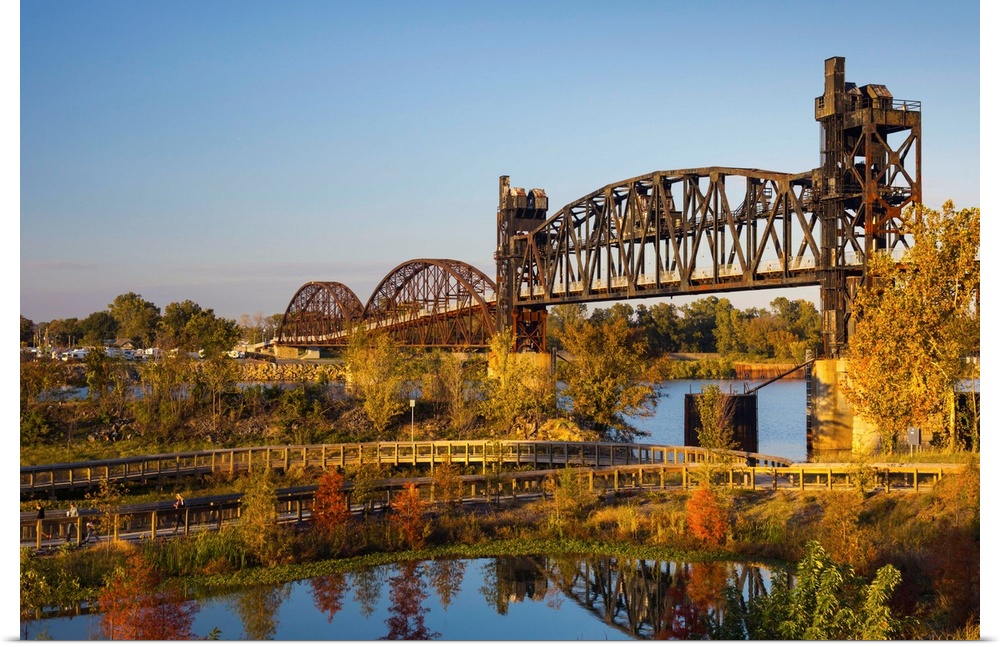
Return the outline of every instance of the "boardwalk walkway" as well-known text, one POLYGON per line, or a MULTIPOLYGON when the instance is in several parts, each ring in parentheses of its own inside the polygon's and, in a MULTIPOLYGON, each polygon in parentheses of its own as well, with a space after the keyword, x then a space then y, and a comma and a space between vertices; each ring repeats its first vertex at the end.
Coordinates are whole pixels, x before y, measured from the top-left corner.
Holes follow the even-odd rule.
MULTIPOLYGON (((914 492, 930 488, 946 473, 959 471, 961 466, 954 464, 874 464, 863 467, 853 464, 799 464, 760 467, 731 463, 718 468, 716 484, 733 489, 767 489, 828 490, 856 488, 860 477, 870 488, 914 492)), ((104 521, 120 539, 133 540, 182 536, 205 530, 215 530, 239 520, 242 501, 241 492, 210 497, 188 498, 182 512, 175 511, 171 501, 122 506, 115 521, 104 521)), ((641 490, 685 490, 697 486, 704 475, 703 464, 675 463, 617 465, 613 467, 575 467, 579 479, 586 479, 590 490, 606 493, 635 492, 641 490)), ((545 482, 553 475, 550 469, 503 472, 460 476, 464 490, 460 500, 467 505, 545 497, 545 482)), ((44 520, 37 520, 33 512, 21 513, 21 546, 46 550, 71 541, 79 544, 85 537, 87 520, 100 521, 101 515, 97 509, 79 509, 77 517, 68 518, 64 510, 49 510, 44 520)), ((304 523, 310 518, 316 485, 278 489, 276 505, 280 523, 304 523)), ((432 503, 437 502, 433 476, 385 479, 378 483, 377 507, 385 507, 406 483, 416 483, 421 497, 432 503)), ((349 481, 344 487, 350 501, 352 487, 349 481)), ((362 508, 355 501, 351 508, 358 513, 362 508)), ((108 539, 106 530, 100 538, 108 539)))

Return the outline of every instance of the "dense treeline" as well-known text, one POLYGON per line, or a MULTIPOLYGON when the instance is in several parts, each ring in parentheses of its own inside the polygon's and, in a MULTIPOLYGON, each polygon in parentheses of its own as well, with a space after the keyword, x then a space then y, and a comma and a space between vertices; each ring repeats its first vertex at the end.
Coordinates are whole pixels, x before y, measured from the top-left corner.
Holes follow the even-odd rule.
POLYGON ((169 303, 162 309, 138 294, 130 292, 116 297, 106 310, 97 311, 82 319, 74 317, 36 323, 22 315, 20 319, 20 341, 22 345, 40 348, 97 347, 113 342, 130 341, 135 347, 144 348, 178 349, 191 352, 202 351, 209 356, 230 350, 240 341, 253 344, 263 341, 276 329, 281 315, 264 316, 261 312, 252 316, 244 314, 236 321, 217 316, 211 308, 205 309, 191 300, 169 303))
POLYGON ((551 308, 549 319, 548 344, 558 348, 565 347, 563 340, 567 325, 586 319, 595 323, 623 320, 643 339, 650 355, 655 358, 668 353, 717 353, 732 359, 775 360, 785 362, 802 362, 809 351, 816 355, 821 348, 821 317, 813 303, 804 299, 790 300, 782 296, 773 300, 768 309, 754 308, 739 310, 728 299, 710 296, 679 307, 669 302, 634 306, 620 302, 606 309, 597 308, 588 317, 587 306, 580 304, 557 305, 551 308))
POLYGON ((289 378, 261 372, 259 364, 233 361, 223 355, 238 343, 266 333, 275 320, 259 316, 237 325, 190 301, 168 304, 164 310, 132 292, 116 298, 108 309, 80 321, 69 319, 34 325, 22 317, 22 336, 55 344, 79 343, 92 349, 78 364, 43 359, 21 362, 21 447, 60 441, 140 438, 149 448, 203 444, 359 442, 408 436, 405 415, 409 399, 419 394, 417 411, 422 436, 447 439, 491 437, 630 440, 643 434, 631 421, 652 414, 656 404, 655 381, 693 371, 704 377, 728 377, 728 359, 706 359, 696 365, 664 359, 669 352, 710 352, 723 347, 727 357, 797 360, 818 342, 818 315, 812 303, 776 298, 769 311, 735 309, 728 300, 710 297, 679 308, 667 303, 633 307, 623 303, 588 314, 585 306, 553 307, 550 333, 552 346, 569 352, 575 360, 559 363, 558 379, 566 386, 560 400, 549 368, 510 351, 512 340, 499 335, 492 349, 495 366, 488 372, 482 355, 465 358, 441 352, 418 352, 397 347, 385 336, 358 329, 336 363, 289 378), (103 351, 102 340, 127 338, 137 345, 202 352, 202 361, 178 352, 143 362, 124 361, 103 351), (61 386, 88 387, 88 396, 84 402, 57 402, 50 394, 61 386), (299 383, 295 387, 266 385, 276 379, 299 383))

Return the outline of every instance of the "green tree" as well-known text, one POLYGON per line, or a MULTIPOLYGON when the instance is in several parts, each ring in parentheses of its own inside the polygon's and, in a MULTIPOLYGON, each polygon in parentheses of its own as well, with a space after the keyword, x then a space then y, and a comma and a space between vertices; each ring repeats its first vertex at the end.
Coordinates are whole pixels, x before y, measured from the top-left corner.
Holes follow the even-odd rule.
MULTIPOLYGON (((101 477, 96 492, 85 494, 89 505, 97 509, 98 514, 96 522, 97 529, 99 533, 106 536, 110 539, 116 536, 117 532, 126 526, 129 520, 129 515, 121 512, 128 491, 123 486, 109 482, 107 478, 101 477)), ((112 541, 107 541, 105 545, 108 552, 112 550, 112 541)))
POLYGON ((273 566, 279 564, 284 555, 288 537, 285 529, 278 524, 277 503, 276 491, 268 469, 252 471, 244 480, 244 488, 241 503, 239 522, 236 527, 237 535, 249 553, 263 566, 273 566))
POLYGON ((715 334, 718 306, 720 301, 718 297, 710 296, 682 306, 681 311, 683 315, 681 322, 681 350, 687 352, 716 352, 716 341, 715 334))
POLYGON ((66 319, 54 320, 48 324, 46 331, 46 335, 50 344, 57 346, 70 347, 80 342, 83 336, 83 332, 78 318, 68 318, 66 319))
POLYGON ((33 321, 24 317, 23 315, 20 315, 20 341, 22 345, 33 345, 34 339, 35 327, 33 321))
POLYGON ((273 419, 281 431, 279 439, 282 442, 303 445, 317 442, 328 425, 324 413, 327 404, 322 386, 303 383, 292 389, 284 389, 278 397, 273 419))
POLYGON ((119 335, 136 343, 148 346, 155 337, 157 324, 160 317, 160 309, 153 303, 143 299, 140 295, 133 292, 128 293, 117 296, 108 307, 111 315, 119 324, 119 335))
POLYGON ((193 314, 184 326, 181 337, 183 347, 192 351, 201 351, 206 358, 214 358, 219 357, 235 347, 240 336, 240 331, 235 321, 223 318, 217 317, 212 309, 207 309, 193 314))
POLYGON ((649 307, 641 304, 636 308, 636 321, 639 328, 645 330, 651 356, 661 356, 666 353, 675 352, 681 350, 681 318, 677 307, 672 303, 656 303, 649 307))
POLYGON ((365 520, 368 520, 369 513, 373 511, 375 502, 384 501, 384 495, 379 488, 379 482, 383 477, 381 465, 376 463, 366 463, 356 466, 349 474, 351 482, 350 500, 352 504, 361 504, 365 520))
POLYGON ((185 393, 184 385, 194 380, 194 373, 191 360, 181 355, 167 356, 142 363, 139 367, 141 397, 135 399, 132 404, 134 415, 141 426, 162 432, 167 432, 175 428, 184 418, 190 401, 185 393))
POLYGON ((956 386, 962 378, 978 377, 978 364, 966 360, 979 351, 980 213, 978 208, 957 211, 949 200, 940 212, 921 207, 908 209, 904 215, 913 235, 913 245, 899 264, 886 254, 875 253, 868 260, 868 284, 859 290, 854 303, 859 314, 854 334, 850 339, 847 394, 858 416, 878 427, 884 451, 892 452, 894 442, 910 427, 921 427, 945 439, 950 448, 955 448, 954 403, 956 386))
POLYGON ((479 403, 482 398, 482 363, 456 354, 435 350, 428 358, 429 370, 425 373, 422 384, 421 398, 434 401, 437 411, 447 419, 449 428, 458 438, 471 428, 476 419, 479 403))
POLYGON ((893 565, 886 565, 879 569, 871 583, 867 583, 850 568, 836 564, 817 541, 809 541, 805 555, 797 567, 794 587, 790 587, 788 577, 773 577, 771 594, 756 597, 750 602, 747 613, 742 612, 742 605, 730 603, 727 610, 742 626, 736 633, 753 640, 885 640, 894 638, 902 623, 892 613, 889 603, 892 593, 901 581, 901 574, 893 565))
POLYGON ((607 440, 629 442, 643 433, 627 420, 631 417, 648 417, 655 411, 657 396, 647 372, 646 344, 642 332, 632 329, 625 318, 615 317, 604 323, 584 322, 568 326, 565 332, 566 349, 573 355, 573 361, 560 366, 560 376, 566 383, 564 394, 572 400, 572 418, 583 427, 594 429, 607 440))
POLYGON ((103 310, 92 313, 80 323, 80 327, 83 338, 83 342, 87 347, 103 346, 106 340, 115 340, 118 332, 118 323, 107 310, 103 310))
POLYGON ((195 384, 196 389, 209 403, 211 415, 211 427, 213 431, 219 431, 224 410, 224 397, 226 393, 232 391, 240 377, 241 373, 237 364, 231 359, 216 355, 199 364, 195 384))
POLYGON ((381 437, 395 418, 408 408, 408 394, 412 389, 411 372, 407 357, 398 345, 383 331, 365 329, 359 326, 350 335, 343 357, 348 375, 350 391, 362 401, 363 410, 371 422, 377 436, 381 437))

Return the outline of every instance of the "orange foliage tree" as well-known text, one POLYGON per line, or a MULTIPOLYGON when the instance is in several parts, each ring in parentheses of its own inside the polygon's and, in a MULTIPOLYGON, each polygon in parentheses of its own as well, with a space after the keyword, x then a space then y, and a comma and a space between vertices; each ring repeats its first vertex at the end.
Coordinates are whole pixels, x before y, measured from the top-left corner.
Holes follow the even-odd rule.
POLYGON ((713 548, 721 545, 725 537, 726 527, 722 505, 716 493, 706 485, 702 484, 687 501, 687 527, 696 538, 713 548))
POLYGON ((128 556, 125 567, 116 569, 107 580, 98 597, 98 608, 103 614, 100 625, 105 637, 112 640, 188 640, 195 638, 191 630, 194 615, 200 607, 196 601, 185 600, 180 591, 159 589, 162 578, 142 555, 136 551, 128 556))
POLYGON ((329 532, 346 525, 351 516, 347 496, 343 490, 343 477, 338 471, 328 471, 321 478, 315 495, 312 513, 312 520, 320 530, 329 532))
POLYGON ((423 515, 428 506, 427 502, 420 499, 415 483, 406 483, 403 492, 394 499, 391 505, 393 512, 392 523, 399 531, 406 543, 412 548, 421 548, 424 542, 423 531, 424 526, 423 515))

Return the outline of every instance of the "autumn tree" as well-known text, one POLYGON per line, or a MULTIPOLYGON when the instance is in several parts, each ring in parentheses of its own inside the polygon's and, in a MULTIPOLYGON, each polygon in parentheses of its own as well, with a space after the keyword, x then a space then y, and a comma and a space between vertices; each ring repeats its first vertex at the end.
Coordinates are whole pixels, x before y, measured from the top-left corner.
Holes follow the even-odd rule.
POLYGON ((597 496, 590 488, 588 476, 571 468, 566 467, 547 478, 544 487, 547 496, 551 497, 548 505, 549 511, 549 524, 562 537, 566 528, 572 523, 580 521, 586 512, 597 500, 597 496))
POLYGON ((657 396, 647 372, 646 343, 640 332, 631 328, 624 317, 614 317, 603 323, 585 321, 567 325, 564 334, 564 343, 573 360, 560 366, 560 375, 566 384, 564 394, 572 400, 572 418, 582 426, 593 429, 610 441, 631 442, 638 436, 647 435, 630 423, 629 418, 651 416, 655 409, 657 396))
POLYGON ((480 405, 480 409, 494 437, 503 438, 510 437, 518 423, 536 429, 555 409, 555 397, 554 382, 546 369, 534 363, 532 354, 518 353, 514 351, 512 330, 506 329, 493 336, 490 341, 489 366, 483 387, 484 398, 480 405))
POLYGON ((472 427, 478 413, 478 405, 482 398, 482 364, 475 360, 436 350, 427 360, 428 370, 423 377, 421 397, 433 401, 439 414, 443 414, 451 431, 458 437, 472 427))
POLYGON ((193 619, 199 608, 198 602, 185 599, 180 591, 160 586, 162 577, 139 551, 129 553, 124 566, 116 568, 107 579, 98 596, 98 608, 102 614, 100 625, 105 637, 111 640, 189 640, 196 637, 192 634, 193 619))
POLYGON ((963 378, 978 376, 978 364, 966 361, 979 351, 980 209, 956 210, 949 200, 940 212, 920 207, 907 209, 903 217, 913 234, 913 244, 899 263, 885 253, 873 253, 867 260, 868 283, 860 289, 854 301, 858 316, 854 335, 850 338, 847 393, 857 415, 877 427, 884 451, 891 452, 896 439, 904 435, 909 427, 918 427, 931 432, 954 450, 956 444, 954 417, 956 387, 963 378))
POLYGON ((362 401, 363 410, 373 426, 375 433, 379 438, 387 430, 394 418, 408 408, 408 396, 413 384, 408 359, 402 350, 384 331, 372 330, 359 326, 350 333, 347 347, 343 353, 351 392, 362 401))
POLYGON ((420 498, 419 492, 415 483, 406 483, 402 491, 392 500, 391 507, 394 514, 390 519, 392 524, 398 531, 409 548, 416 549, 421 548, 424 543, 424 530, 426 526, 424 515, 428 507, 428 503, 420 498))
POLYGON ((329 470, 320 478, 314 500, 312 515, 312 519, 317 528, 324 532, 330 533, 346 525, 351 517, 347 496, 344 491, 344 481, 342 476, 337 470, 329 470))
POLYGON ((686 510, 686 523, 688 531, 697 539, 709 548, 717 548, 722 544, 726 534, 726 523, 723 507, 718 494, 705 483, 698 487, 687 501, 686 510))

